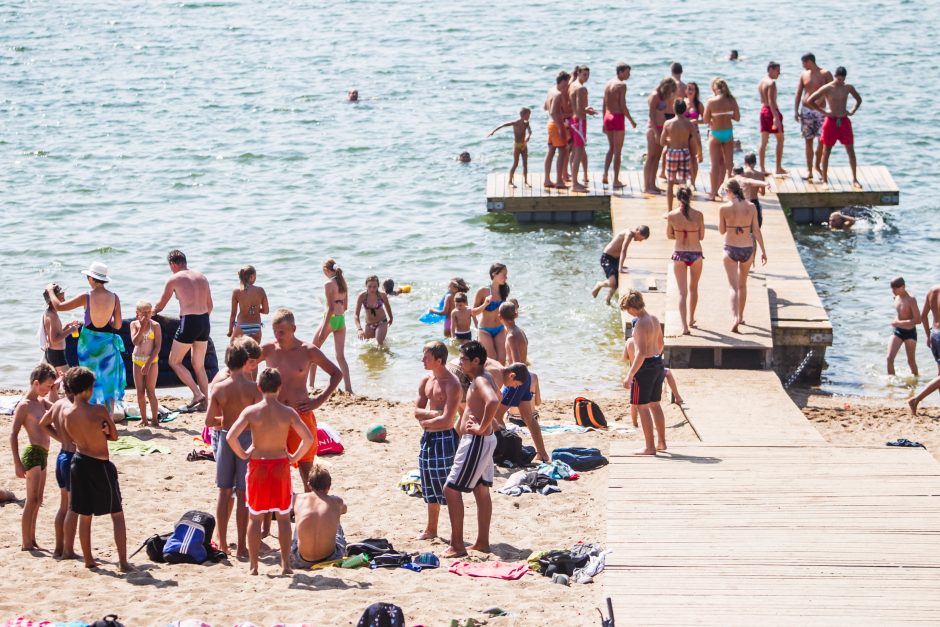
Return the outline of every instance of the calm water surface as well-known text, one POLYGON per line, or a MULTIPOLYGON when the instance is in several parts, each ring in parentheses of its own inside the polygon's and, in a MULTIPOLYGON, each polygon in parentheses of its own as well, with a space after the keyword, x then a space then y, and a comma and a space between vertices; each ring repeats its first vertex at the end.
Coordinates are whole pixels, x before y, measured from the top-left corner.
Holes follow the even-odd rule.
MULTIPOLYGON (((323 312, 321 261, 332 255, 342 264, 355 288, 371 273, 414 285, 414 293, 393 300, 395 319, 386 351, 351 338, 346 348, 358 392, 409 399, 420 375, 420 345, 438 332, 415 321, 455 274, 479 287, 494 260, 508 264, 513 295, 520 299, 534 363, 550 396, 616 388, 621 375, 618 313, 591 300, 588 289, 600 275, 596 257, 609 236, 609 224, 581 227, 523 226, 485 213, 485 175, 509 166, 510 133, 484 138, 494 125, 513 118, 522 105, 534 109, 531 166, 538 168, 544 155, 544 95, 556 72, 584 62, 592 66, 591 102, 599 110, 602 86, 622 59, 634 66, 628 102, 640 120, 646 96, 675 59, 685 64, 685 78, 706 85, 712 76, 725 75, 740 101, 744 121, 735 132, 747 149, 758 143, 756 85, 771 57, 784 65, 780 86, 785 113, 790 110, 802 52, 813 50, 825 68, 845 65, 865 101, 854 122, 861 163, 888 165, 902 190, 902 206, 890 209, 874 228, 834 235, 816 228, 799 228, 800 250, 836 328, 824 385, 837 391, 903 396, 913 381, 880 376, 892 311, 889 278, 902 273, 919 299, 937 276, 936 194, 929 185, 940 132, 923 118, 933 99, 923 85, 938 85, 936 32, 921 27, 939 17, 936 5, 911 2, 853 3, 849 9, 822 2, 763 6, 748 20, 733 7, 720 31, 704 29, 730 5, 716 2, 632 3, 628 13, 591 1, 575 23, 550 2, 461 3, 381 2, 122 2, 64 3, 0 3, 0 184, 2 191, 0 270, 3 274, 0 385, 21 387, 39 355, 35 334, 42 308, 41 287, 54 279, 73 293, 86 287, 79 271, 96 258, 107 263, 127 312, 140 297, 156 301, 168 272, 163 257, 177 246, 211 279, 217 308, 212 317, 216 342, 223 346, 229 296, 241 264, 254 263, 273 306, 295 309, 301 337, 310 338, 323 312), (452 158, 463 149, 472 152, 474 163, 460 166, 452 158), (347 105, 344 93, 358 87, 363 103, 347 105), (723 60, 732 46, 744 57, 737 65, 723 60), (838 29, 813 27, 811 13, 838 29)), ((630 132, 625 145, 625 167, 639 168, 645 147, 642 133, 630 132)), ((788 162, 800 164, 803 146, 793 118, 786 118, 788 162)), ((599 121, 590 123, 590 162, 600 165, 606 147, 599 121)), ((921 371, 933 372, 925 346, 919 347, 921 371)))

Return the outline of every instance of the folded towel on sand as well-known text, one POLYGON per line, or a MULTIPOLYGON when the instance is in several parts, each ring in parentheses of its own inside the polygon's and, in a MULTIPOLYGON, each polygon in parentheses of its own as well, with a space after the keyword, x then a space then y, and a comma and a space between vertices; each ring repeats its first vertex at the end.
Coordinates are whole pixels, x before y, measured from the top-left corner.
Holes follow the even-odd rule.
POLYGON ((152 443, 144 441, 132 436, 121 436, 115 441, 108 441, 109 453, 116 455, 148 455, 152 453, 159 453, 168 454, 171 450, 166 447, 162 447, 152 443))
POLYGON ((529 566, 526 562, 511 563, 507 563, 496 561, 477 563, 473 563, 462 561, 454 561, 449 568, 449 572, 460 575, 474 577, 493 578, 507 580, 516 580, 531 572, 529 566))
POLYGON ((584 433, 590 431, 598 431, 597 429, 568 424, 543 424, 540 425, 542 433, 552 434, 557 433, 584 433))

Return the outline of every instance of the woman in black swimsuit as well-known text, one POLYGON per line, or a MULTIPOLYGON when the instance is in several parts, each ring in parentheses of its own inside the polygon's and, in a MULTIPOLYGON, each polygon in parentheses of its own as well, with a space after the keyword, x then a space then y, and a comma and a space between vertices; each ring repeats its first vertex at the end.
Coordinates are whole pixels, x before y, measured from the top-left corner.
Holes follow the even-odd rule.
POLYGON ((358 295, 355 311, 355 322, 358 333, 358 337, 362 340, 375 338, 379 347, 383 346, 388 329, 394 319, 387 294, 379 290, 379 278, 373 274, 365 280, 366 290, 358 295), (365 320, 365 327, 361 326, 360 313, 364 307, 366 311, 365 320))
POLYGON ((747 294, 747 280, 752 264, 755 240, 760 247, 762 265, 766 265, 767 258, 755 206, 746 200, 739 182, 733 179, 726 183, 725 187, 728 193, 729 200, 719 208, 719 232, 725 236, 724 255, 723 260, 729 283, 732 320, 731 332, 737 333, 739 325, 744 324, 744 311, 747 294))

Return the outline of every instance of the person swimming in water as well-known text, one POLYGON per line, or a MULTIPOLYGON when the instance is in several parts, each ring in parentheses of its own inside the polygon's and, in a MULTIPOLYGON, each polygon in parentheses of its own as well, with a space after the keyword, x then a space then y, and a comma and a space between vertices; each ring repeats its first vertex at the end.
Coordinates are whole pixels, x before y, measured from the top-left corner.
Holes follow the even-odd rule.
POLYGON ((711 186, 708 192, 710 201, 717 201, 718 191, 725 179, 732 177, 734 147, 733 138, 733 122, 740 120, 740 113, 737 102, 733 96, 726 82, 720 78, 714 78, 711 84, 712 90, 714 95, 706 102, 703 119, 710 129, 709 150, 711 167, 710 172, 711 186))
POLYGON ((501 364, 505 363, 506 356, 505 339, 505 329, 499 320, 498 311, 500 305, 508 299, 510 289, 507 283, 508 273, 507 267, 501 263, 494 263, 489 270, 491 285, 479 288, 476 293, 472 313, 473 317, 482 316, 479 325, 479 343, 482 344, 487 354, 496 358, 501 364))
POLYGON ((766 265, 767 257, 755 206, 746 200, 741 186, 737 180, 732 179, 725 184, 729 200, 719 208, 719 233, 725 236, 724 255, 723 260, 729 283, 732 325, 730 330, 736 334, 740 325, 744 323, 744 312, 747 294, 747 280, 751 267, 755 241, 760 246, 762 265, 766 265))
MULTIPOLYGON (((324 285, 324 291, 326 306, 323 318, 312 340, 312 344, 318 349, 322 346, 329 335, 333 333, 336 359, 338 365, 343 374, 345 391, 351 394, 352 390, 349 369, 345 356, 345 347, 346 329, 345 314, 348 307, 348 287, 343 275, 343 271, 334 259, 328 259, 323 263, 322 270, 327 279, 324 285)), ((309 387, 315 390, 315 380, 317 368, 316 363, 310 366, 309 387)))

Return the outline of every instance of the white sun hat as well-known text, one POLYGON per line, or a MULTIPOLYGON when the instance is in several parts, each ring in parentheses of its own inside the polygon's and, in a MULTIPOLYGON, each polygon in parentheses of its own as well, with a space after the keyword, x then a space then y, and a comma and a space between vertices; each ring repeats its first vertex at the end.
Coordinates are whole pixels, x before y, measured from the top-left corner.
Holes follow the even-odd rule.
POLYGON ((83 270, 82 273, 87 276, 98 281, 105 283, 110 281, 110 277, 108 275, 108 267, 106 264, 99 262, 92 262, 87 270, 83 270))

